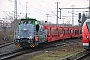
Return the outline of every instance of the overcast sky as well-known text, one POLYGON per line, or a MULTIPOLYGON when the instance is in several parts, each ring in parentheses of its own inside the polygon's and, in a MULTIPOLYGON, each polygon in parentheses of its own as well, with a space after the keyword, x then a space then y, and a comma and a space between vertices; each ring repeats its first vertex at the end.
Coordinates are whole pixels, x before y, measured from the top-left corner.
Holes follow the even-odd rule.
MULTIPOLYGON (((79 7, 83 8, 84 7, 88 7, 89 5, 89 1, 87 0, 20 0, 16 1, 18 2, 18 9, 17 7, 18 10, 17 11, 19 16, 18 17, 18 18, 22 18, 25 17, 26 9, 26 2, 29 2, 27 4, 28 8, 27 9, 28 17, 32 18, 36 18, 38 20, 45 20, 43 21, 47 20, 46 14, 49 14, 50 17, 48 17, 48 20, 53 23, 56 23, 56 10, 57 12, 56 8, 57 8, 56 2, 59 2, 59 8, 62 7, 62 8, 65 7, 71 7, 71 5, 74 5, 74 7, 79 7)), ((1 13, 0 18, 4 18, 9 16, 13 16, 14 14, 15 13, 11 11, 14 11, 14 0, 0 0, 0 15, 1 13)), ((62 16, 72 16, 72 10, 68 10, 64 9, 63 11, 62 9, 62 16)), ((66 24, 67 22, 67 21, 71 23, 72 23, 72 18, 70 17, 63 17, 65 18, 64 21, 66 24)), ((74 25, 78 24, 77 20, 78 22, 78 17, 76 17, 78 15, 73 15, 75 16, 74 19, 75 17, 74 22, 74 25)), ((63 23, 63 20, 57 19, 59 20, 58 23, 63 23)), ((86 9, 82 10, 73 10, 76 11, 85 11, 89 9, 84 10, 86 9)), ((75 14, 78 14, 80 12, 75 12, 75 14)))

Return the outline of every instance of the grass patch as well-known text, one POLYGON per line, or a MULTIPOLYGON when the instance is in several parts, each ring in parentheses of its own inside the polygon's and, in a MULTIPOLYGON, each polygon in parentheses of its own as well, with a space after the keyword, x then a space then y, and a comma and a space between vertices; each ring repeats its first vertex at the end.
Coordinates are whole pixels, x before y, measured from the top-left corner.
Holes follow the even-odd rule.
POLYGON ((56 60, 67 56, 74 53, 76 55, 75 53, 80 51, 83 50, 82 45, 74 45, 72 46, 66 46, 59 48, 59 49, 47 52, 44 53, 34 57, 28 60, 56 60))

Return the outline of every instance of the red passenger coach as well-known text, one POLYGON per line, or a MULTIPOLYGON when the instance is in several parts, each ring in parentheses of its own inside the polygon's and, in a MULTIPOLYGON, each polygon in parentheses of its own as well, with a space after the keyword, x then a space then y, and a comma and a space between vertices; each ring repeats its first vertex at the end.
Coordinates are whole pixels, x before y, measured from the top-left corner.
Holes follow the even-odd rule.
POLYGON ((86 49, 90 49, 90 19, 87 19, 84 23, 82 29, 82 37, 83 47, 86 49))

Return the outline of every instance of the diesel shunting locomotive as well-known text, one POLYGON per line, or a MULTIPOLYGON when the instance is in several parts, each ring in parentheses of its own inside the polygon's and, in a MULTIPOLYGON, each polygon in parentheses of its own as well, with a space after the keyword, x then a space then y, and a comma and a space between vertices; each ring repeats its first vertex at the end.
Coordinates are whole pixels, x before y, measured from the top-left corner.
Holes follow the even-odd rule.
POLYGON ((36 47, 34 46, 40 44, 38 43, 46 42, 46 32, 42 25, 41 26, 40 22, 35 19, 29 18, 25 19, 21 19, 19 25, 18 23, 18 27, 15 31, 14 36, 14 41, 16 46, 23 47, 36 47))

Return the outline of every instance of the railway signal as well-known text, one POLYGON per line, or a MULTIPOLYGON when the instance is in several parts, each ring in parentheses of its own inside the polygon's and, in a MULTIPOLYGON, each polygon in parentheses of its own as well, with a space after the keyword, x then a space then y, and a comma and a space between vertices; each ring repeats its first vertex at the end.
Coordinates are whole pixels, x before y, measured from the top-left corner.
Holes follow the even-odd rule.
POLYGON ((79 13, 78 20, 79 23, 81 23, 80 18, 81 20, 81 13, 79 13))

